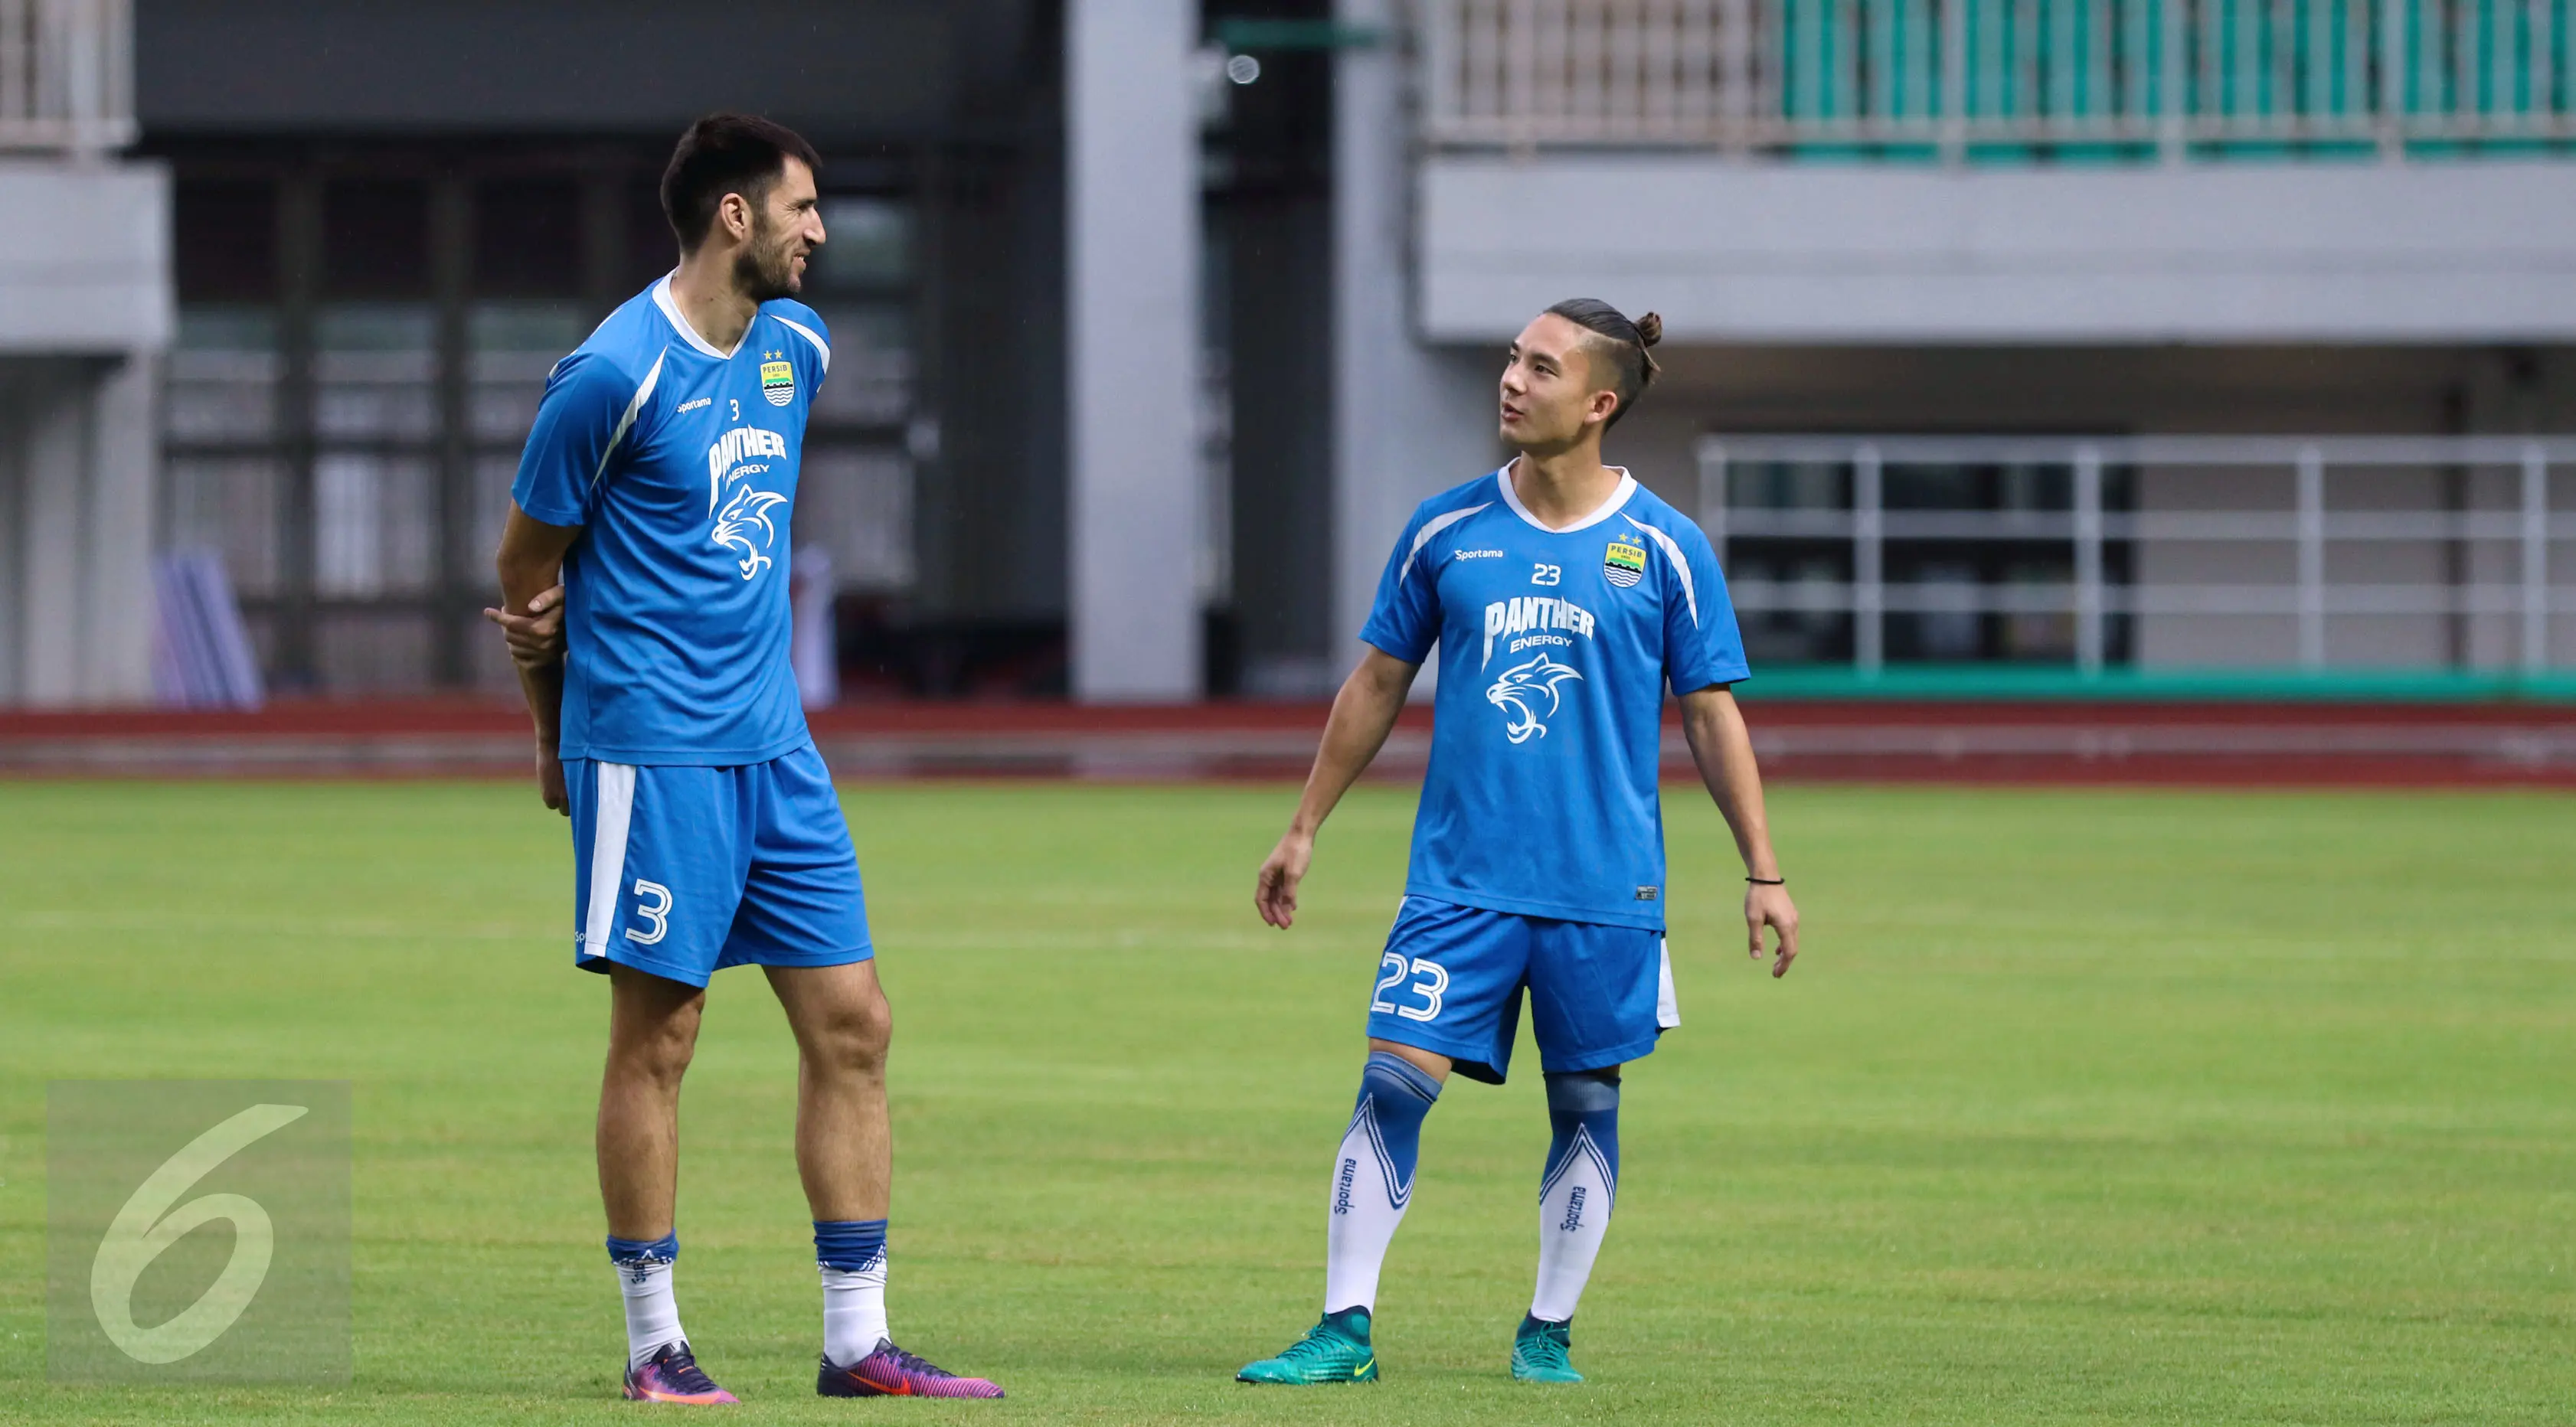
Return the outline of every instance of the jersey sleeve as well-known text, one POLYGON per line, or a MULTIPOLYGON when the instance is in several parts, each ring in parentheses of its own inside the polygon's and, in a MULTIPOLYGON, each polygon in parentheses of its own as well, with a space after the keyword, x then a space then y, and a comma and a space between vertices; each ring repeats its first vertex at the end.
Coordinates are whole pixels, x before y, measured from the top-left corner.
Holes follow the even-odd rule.
POLYGON ((1666 566, 1664 663, 1672 690, 1678 694, 1739 681, 1750 675, 1738 625, 1712 545, 1697 525, 1681 520, 1677 534, 1647 527, 1657 538, 1666 566))
POLYGON ((1422 664, 1437 641, 1440 625, 1434 562, 1423 558, 1425 515, 1418 509, 1397 541, 1380 580, 1371 615, 1359 635, 1362 641, 1405 663, 1422 664))
POLYGON ((805 372, 809 391, 817 393, 828 378, 831 361, 831 335, 828 326, 819 313, 801 304, 782 304, 775 314, 780 322, 791 330, 794 340, 792 349, 796 352, 800 368, 805 372))
POLYGON ((559 527, 589 524, 597 483, 612 448, 625 433, 630 408, 638 394, 634 384, 608 360, 582 350, 563 359, 551 373, 512 485, 512 501, 533 519, 559 527))

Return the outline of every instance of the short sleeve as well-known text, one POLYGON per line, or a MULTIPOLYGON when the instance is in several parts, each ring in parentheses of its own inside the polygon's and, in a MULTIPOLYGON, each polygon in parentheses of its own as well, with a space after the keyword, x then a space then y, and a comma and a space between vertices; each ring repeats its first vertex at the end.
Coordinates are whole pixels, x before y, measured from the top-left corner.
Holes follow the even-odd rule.
POLYGON ((611 449, 623 433, 629 407, 637 394, 633 383, 611 363, 590 352, 576 352, 559 362, 550 375, 512 487, 513 502, 533 519, 557 526, 579 526, 589 523, 595 487, 611 449))
POLYGON ((1696 525, 1683 522, 1678 534, 1643 525, 1665 560, 1665 666, 1670 685, 1677 694, 1740 681, 1749 675, 1737 621, 1712 546, 1696 525))
POLYGON ((831 361, 830 330, 822 317, 812 309, 799 305, 790 310, 779 310, 773 314, 794 335, 793 349, 798 355, 800 367, 805 371, 809 391, 818 392, 828 377, 831 361))
POLYGON ((1440 625, 1434 563, 1423 558, 1425 515, 1418 509, 1398 540, 1380 580, 1371 614, 1360 634, 1362 641, 1410 665, 1423 663, 1436 642, 1440 625))

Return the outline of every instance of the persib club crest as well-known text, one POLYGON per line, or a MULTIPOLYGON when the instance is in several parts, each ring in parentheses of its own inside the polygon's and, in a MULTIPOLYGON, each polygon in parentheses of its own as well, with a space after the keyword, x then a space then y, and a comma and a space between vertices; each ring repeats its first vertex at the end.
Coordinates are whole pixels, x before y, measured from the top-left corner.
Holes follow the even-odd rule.
POLYGON ((1623 535, 1613 537, 1605 552, 1603 568, 1605 578, 1615 587, 1626 588, 1639 584, 1645 572, 1647 555, 1643 548, 1623 535))
POLYGON ((1553 717, 1561 704, 1559 686, 1566 680, 1579 680, 1582 676, 1577 670, 1544 654, 1506 670, 1486 692, 1487 699, 1506 714, 1506 736, 1515 745, 1546 735, 1547 727, 1538 704, 1544 700, 1544 717, 1553 717))
POLYGON ((793 364, 784 360, 767 360, 760 366, 763 395, 773 407, 785 407, 793 401, 796 391, 793 364))

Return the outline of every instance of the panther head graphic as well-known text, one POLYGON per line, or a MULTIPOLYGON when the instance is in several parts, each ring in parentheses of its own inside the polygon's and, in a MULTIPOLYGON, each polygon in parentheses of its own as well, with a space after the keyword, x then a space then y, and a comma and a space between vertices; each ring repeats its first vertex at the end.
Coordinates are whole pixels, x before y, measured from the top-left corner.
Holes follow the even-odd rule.
POLYGON ((1560 683, 1583 677, 1578 671, 1543 654, 1505 671, 1485 693, 1489 702, 1507 711, 1506 735, 1513 744, 1520 744, 1535 736, 1544 736, 1548 729, 1534 705, 1542 695, 1546 700, 1545 714, 1552 717, 1560 706, 1560 683))
POLYGON ((774 544, 777 532, 768 512, 787 501, 786 496, 745 485, 737 487, 717 517, 710 535, 715 544, 742 552, 739 567, 746 581, 755 577, 759 571, 773 563, 764 551, 774 544))

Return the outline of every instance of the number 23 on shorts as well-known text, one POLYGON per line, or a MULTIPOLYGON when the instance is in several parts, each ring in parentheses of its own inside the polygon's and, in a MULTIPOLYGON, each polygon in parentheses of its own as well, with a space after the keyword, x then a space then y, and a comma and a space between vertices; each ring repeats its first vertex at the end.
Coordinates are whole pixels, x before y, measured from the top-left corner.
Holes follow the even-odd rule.
POLYGON ((1370 1009, 1374 1013, 1390 1013, 1406 1019, 1427 1022, 1437 1018, 1450 975, 1439 964, 1424 958, 1408 958, 1394 951, 1387 951, 1382 956, 1380 977, 1370 1009), (1397 1004, 1391 997, 1418 998, 1421 1004, 1397 1004))

